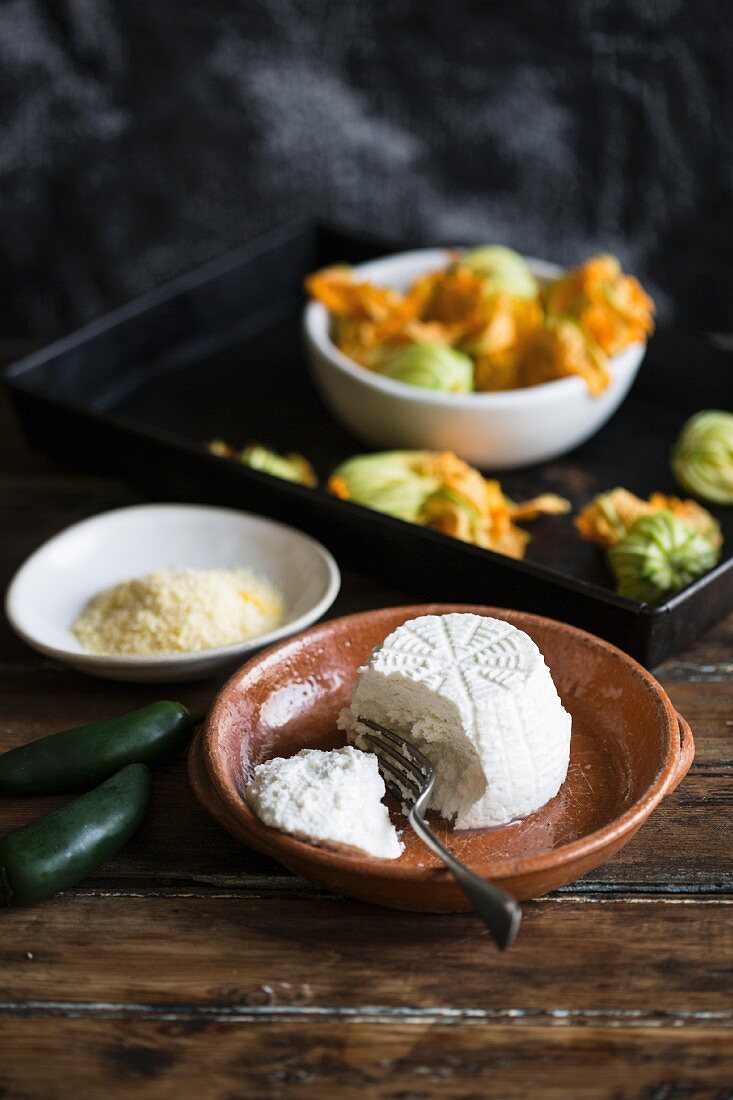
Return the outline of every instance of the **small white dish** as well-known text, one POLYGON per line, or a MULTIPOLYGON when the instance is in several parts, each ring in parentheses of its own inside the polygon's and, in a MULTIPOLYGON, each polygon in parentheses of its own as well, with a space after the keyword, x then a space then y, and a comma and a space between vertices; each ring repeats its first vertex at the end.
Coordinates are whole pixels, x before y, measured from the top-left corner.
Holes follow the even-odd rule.
POLYGON ((235 668, 251 653, 311 625, 330 608, 340 588, 340 572, 332 556, 321 544, 289 526, 243 512, 201 505, 147 504, 106 512, 71 526, 45 543, 26 560, 14 577, 6 594, 6 614, 13 628, 31 647, 76 669, 103 678, 141 682, 165 682, 207 678, 235 668), (268 578, 280 592, 285 606, 285 622, 273 631, 233 645, 201 651, 150 656, 95 655, 85 651, 70 630, 75 619, 90 598, 111 585, 167 568, 208 568, 244 566, 268 578))
MULTIPOLYGON (((581 377, 569 377, 522 389, 492 393, 446 394, 424 389, 384 377, 355 363, 336 346, 330 337, 330 316, 322 303, 311 302, 305 307, 303 322, 306 349, 315 383, 330 409, 344 425, 370 445, 385 448, 423 448, 452 451, 473 464, 492 470, 510 469, 544 461, 566 453, 595 434, 617 409, 633 382, 646 350, 645 343, 635 343, 610 360, 611 383, 599 397, 591 397, 581 377)), ((375 283, 404 290, 419 276, 446 266, 452 254, 448 249, 423 249, 393 255, 357 266, 357 273, 375 283)), ((527 258, 531 270, 540 278, 554 278, 563 271, 558 265, 527 258)))

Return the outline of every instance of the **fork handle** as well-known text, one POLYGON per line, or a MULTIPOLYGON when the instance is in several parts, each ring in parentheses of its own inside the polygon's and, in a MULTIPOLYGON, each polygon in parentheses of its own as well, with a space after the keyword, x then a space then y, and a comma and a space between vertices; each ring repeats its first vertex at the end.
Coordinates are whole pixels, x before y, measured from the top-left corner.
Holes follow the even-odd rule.
POLYGON ((521 919, 521 909, 516 899, 498 887, 478 876, 452 854, 435 836, 422 816, 413 808, 409 815, 409 823, 423 842, 437 854, 451 872, 493 935, 499 948, 504 951, 512 944, 517 934, 521 919))

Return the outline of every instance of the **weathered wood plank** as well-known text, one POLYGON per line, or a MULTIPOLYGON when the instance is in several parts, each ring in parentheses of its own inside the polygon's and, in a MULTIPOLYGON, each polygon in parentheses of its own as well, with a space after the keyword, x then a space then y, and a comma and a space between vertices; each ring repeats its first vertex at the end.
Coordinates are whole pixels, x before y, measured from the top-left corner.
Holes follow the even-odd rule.
MULTIPOLYGON (((164 697, 178 698, 194 709, 207 708, 221 684, 215 680, 194 684, 140 685, 116 683, 86 676, 67 669, 26 649, 25 653, 0 658, 0 752, 51 732, 120 714, 164 697)), ((672 702, 691 724, 696 741, 695 769, 733 767, 733 675, 728 681, 705 685, 688 682, 664 682, 672 702)))
MULTIPOLYGON (((588 884, 655 889, 730 889, 733 885, 733 680, 704 685, 672 681, 667 684, 674 703, 691 720, 697 740, 697 756, 693 771, 678 792, 658 809, 639 835, 610 864, 590 874, 588 884), (694 832, 689 826, 694 816, 694 832)), ((196 805, 187 783, 182 761, 157 776, 153 810, 143 832, 102 872, 102 877, 162 880, 221 884, 225 879, 261 873, 283 875, 271 862, 237 845, 196 805)), ((108 683, 76 674, 27 652, 21 659, 0 662, 0 751, 69 725, 97 720, 148 703, 161 695, 158 687, 108 683)), ((58 804, 56 800, 0 800, 0 831, 12 828, 58 804)), ((373 583, 349 577, 339 610, 348 611, 377 602, 373 583)), ((166 686, 165 693, 181 698, 193 708, 207 707, 217 688, 216 682, 198 685, 166 686)))
POLYGON ((17 1020, 0 1022, 4 1051, 13 1050, 12 1060, 0 1062, 0 1093, 21 1100, 44 1100, 49 1094, 49 1068, 57 1081, 63 1081, 65 1095, 108 1096, 112 1086, 115 1097, 164 1098, 198 1094, 210 1098, 242 1096, 272 1100, 329 1100, 363 1094, 378 1100, 436 1097, 452 1100, 483 1096, 519 1100, 538 1095, 550 1100, 581 1096, 586 1100, 723 1098, 733 1085, 729 1051, 731 1032, 716 1030, 641 1030, 588 1027, 578 1028, 451 1026, 435 1024, 349 1024, 260 1022, 254 1025, 220 1022, 57 1021, 17 1020))
MULTIPOLYGON (((704 890, 733 892, 733 771, 720 774, 694 771, 671 797, 660 805, 634 839, 612 861, 587 875, 588 889, 593 884, 637 889, 704 890)), ((94 885, 103 885, 105 879, 114 879, 124 888, 122 880, 129 879, 129 890, 140 891, 146 879, 156 884, 164 881, 237 886, 239 877, 262 874, 283 876, 288 874, 270 860, 238 844, 214 822, 197 803, 188 784, 183 759, 156 772, 152 809, 142 829, 120 854, 95 876, 94 885)), ((60 805, 64 798, 0 799, 0 834, 60 805)))
POLYGON ((723 679, 730 680, 733 676, 733 614, 730 614, 708 631, 683 653, 674 656, 656 670, 656 674, 664 681, 689 680, 702 683, 719 681, 723 679))
POLYGON ((733 904, 692 900, 558 900, 527 904, 520 941, 507 955, 498 954, 487 931, 473 915, 419 915, 383 910, 334 898, 270 898, 265 902, 245 897, 157 898, 66 896, 40 907, 0 914, 0 1002, 106 1002, 157 1005, 200 1005, 437 1008, 600 1012, 632 1011, 636 1014, 719 1012, 733 1019, 729 985, 733 966, 733 904))
MULTIPOLYGON (((163 697, 179 698, 194 709, 204 708, 210 704, 221 682, 215 680, 197 684, 147 685, 122 684, 84 676, 38 655, 18 641, 19 652, 11 652, 0 644, 0 751, 57 730, 123 713, 163 697)), ((676 707, 690 721, 696 740, 695 769, 733 767, 733 675, 716 683, 662 681, 676 707)), ((378 601, 371 585, 350 575, 346 579, 347 592, 337 602, 334 612, 348 613, 378 601)), ((392 602, 397 602, 398 596, 392 592, 392 602)))
MULTIPOLYGON (((592 882, 622 885, 645 883, 651 886, 733 888, 733 738, 729 724, 733 710, 733 684, 717 684, 701 693, 697 685, 672 684, 673 702, 690 717, 697 737, 698 755, 692 772, 678 790, 658 808, 638 835, 611 863, 589 875, 592 882)), ((197 804, 188 785, 183 759, 157 772, 152 812, 142 831, 101 874, 118 879, 124 876, 220 883, 223 876, 275 871, 275 864, 233 842, 197 804)), ((94 721, 147 703, 159 697, 161 688, 108 683, 63 671, 49 662, 10 677, 0 674, 0 751, 69 725, 94 721)), ((0 832, 6 831, 56 807, 63 799, 0 799, 0 832)), ((181 688, 166 685, 166 694, 181 698, 195 710, 208 706, 217 685, 208 683, 181 688)))
POLYGON ((696 752, 694 767, 696 771, 705 768, 717 771, 724 769, 733 769, 733 673, 723 681, 707 683, 663 680, 662 684, 674 705, 690 724, 695 738, 696 752))
MULTIPOLYGON (((156 771, 152 805, 146 821, 137 836, 96 876, 118 878, 195 881, 217 881, 217 876, 260 872, 286 874, 274 862, 240 845, 215 823, 197 802, 187 780, 184 761, 180 760, 156 771)), ((63 797, 0 799, 0 834, 55 808, 65 801, 63 797)))
POLYGON ((593 882, 644 887, 667 887, 671 892, 684 886, 733 890, 733 778, 730 774, 710 776, 703 772, 690 774, 677 791, 657 808, 633 840, 608 863, 585 877, 593 882))
MULTIPOLYGON (((733 681, 733 614, 709 631, 696 646, 659 667, 655 673, 672 697, 676 684, 688 684, 703 697, 707 686, 730 685, 733 681)), ((328 617, 334 617, 376 607, 413 602, 409 595, 358 574, 346 572, 343 576, 343 587, 328 617)), ((90 510, 86 504, 79 515, 69 516, 68 521, 54 524, 43 534, 30 539, 21 533, 21 546, 13 553, 5 553, 7 545, 0 552, 0 583, 7 583, 24 558, 47 538, 79 519, 108 508, 135 502, 125 498, 106 497, 106 505, 90 510)), ((5 675, 12 676, 14 671, 23 672, 34 661, 40 671, 64 673, 64 667, 40 657, 13 634, 3 616, 3 629, 0 633, 0 667, 5 675)))

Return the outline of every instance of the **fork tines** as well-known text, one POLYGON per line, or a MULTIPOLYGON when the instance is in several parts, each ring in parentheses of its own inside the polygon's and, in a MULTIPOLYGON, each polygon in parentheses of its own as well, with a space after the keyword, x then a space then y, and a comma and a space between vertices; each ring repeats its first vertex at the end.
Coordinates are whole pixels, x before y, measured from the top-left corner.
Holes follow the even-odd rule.
POLYGON ((386 784, 396 789, 403 799, 403 808, 409 823, 419 839, 438 856, 453 875, 494 936, 501 950, 507 948, 515 938, 521 917, 521 910, 516 900, 498 887, 482 878, 453 855, 447 846, 440 841, 431 830, 424 816, 433 786, 435 776, 432 766, 425 756, 409 742, 391 730, 369 719, 358 717, 358 723, 368 731, 359 734, 358 742, 366 742, 377 756, 379 767, 386 784))
POLYGON ((387 774, 385 779, 398 787, 401 794, 416 800, 434 780, 433 767, 423 754, 403 738, 380 724, 360 716, 357 721, 371 731, 362 735, 362 739, 372 747, 379 760, 380 765, 387 774))

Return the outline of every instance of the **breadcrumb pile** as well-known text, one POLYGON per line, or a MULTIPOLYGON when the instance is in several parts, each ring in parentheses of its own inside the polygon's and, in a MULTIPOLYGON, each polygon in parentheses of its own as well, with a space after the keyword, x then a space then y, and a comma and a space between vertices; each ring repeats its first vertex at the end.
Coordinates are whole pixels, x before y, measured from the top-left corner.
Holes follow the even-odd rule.
POLYGON ((72 632, 87 651, 101 655, 148 655, 197 651, 229 645, 260 635, 280 625, 283 618, 283 604, 279 593, 269 581, 245 567, 207 569, 176 569, 156 572, 144 577, 124 582, 102 591, 91 600, 73 624, 72 632))

